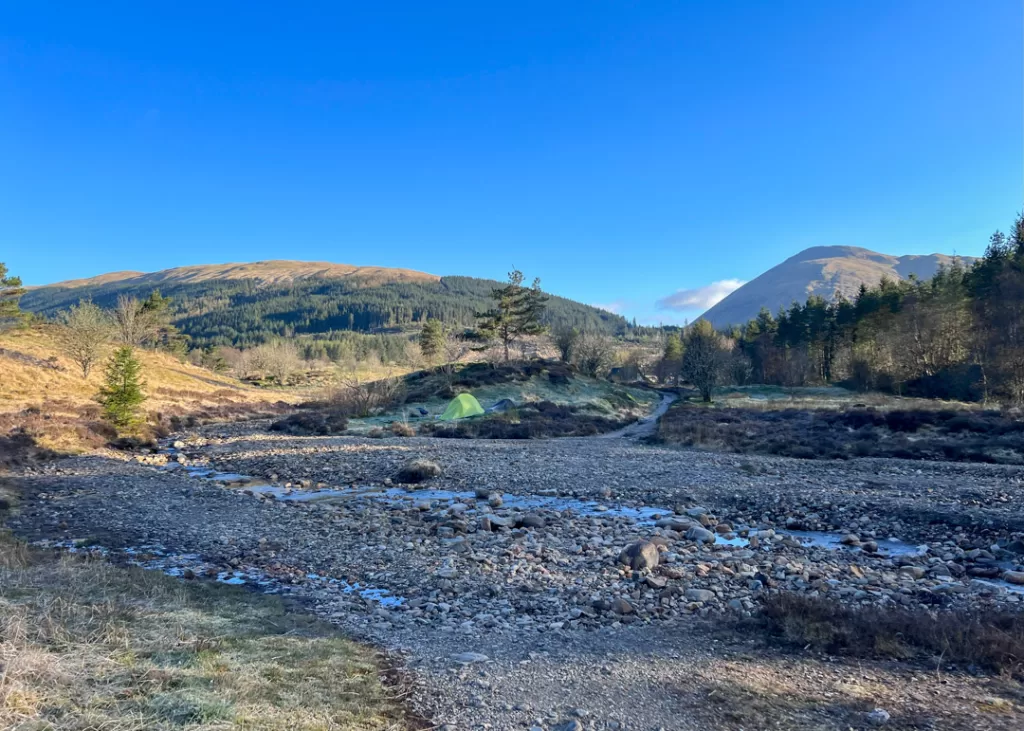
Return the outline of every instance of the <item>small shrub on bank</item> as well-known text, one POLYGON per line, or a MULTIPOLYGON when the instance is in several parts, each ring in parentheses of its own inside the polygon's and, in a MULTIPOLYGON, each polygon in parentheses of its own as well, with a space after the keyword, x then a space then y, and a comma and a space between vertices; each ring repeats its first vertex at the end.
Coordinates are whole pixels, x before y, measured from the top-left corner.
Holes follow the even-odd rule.
POLYGON ((270 430, 277 431, 292 435, 302 435, 325 436, 344 433, 348 427, 348 420, 345 415, 336 411, 310 411, 296 413, 274 422, 270 425, 270 430))
POLYGON ((389 429, 394 436, 405 437, 412 437, 416 435, 415 429, 406 422, 395 421, 391 423, 389 429))
POLYGON ((764 454, 803 459, 846 459, 852 457, 875 457, 1015 464, 1024 464, 1024 422, 1016 412, 908 409, 885 412, 871 408, 832 409, 799 409, 709 408, 682 403, 671 409, 660 422, 657 437, 659 442, 749 454, 764 454))
POLYGON ((867 607, 848 607, 836 600, 784 592, 769 596, 763 605, 762 622, 771 634, 795 646, 806 647, 838 655, 903 659, 926 659, 941 658, 941 662, 975 667, 1024 679, 1024 613, 1016 612, 949 610, 929 611, 918 609, 867 607))
POLYGON ((408 462, 399 470, 397 478, 400 483, 415 484, 440 476, 442 472, 440 465, 433 461, 422 459, 416 459, 408 462))

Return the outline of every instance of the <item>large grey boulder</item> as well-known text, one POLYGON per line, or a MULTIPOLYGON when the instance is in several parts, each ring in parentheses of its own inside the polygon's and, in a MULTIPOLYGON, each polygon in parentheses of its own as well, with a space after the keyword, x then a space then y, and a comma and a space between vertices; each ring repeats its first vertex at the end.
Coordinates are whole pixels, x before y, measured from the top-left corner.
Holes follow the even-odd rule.
POLYGON ((628 566, 634 570, 652 569, 658 566, 660 558, 657 545, 649 541, 638 541, 623 549, 618 558, 618 562, 628 566))

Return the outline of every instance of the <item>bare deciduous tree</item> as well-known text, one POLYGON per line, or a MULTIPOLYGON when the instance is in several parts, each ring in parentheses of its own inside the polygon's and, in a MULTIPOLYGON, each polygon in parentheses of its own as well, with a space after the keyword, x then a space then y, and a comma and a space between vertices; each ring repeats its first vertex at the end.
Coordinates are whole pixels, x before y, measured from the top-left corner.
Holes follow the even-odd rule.
POLYGON ((170 329, 168 307, 171 300, 161 297, 155 290, 148 299, 142 300, 126 295, 120 295, 113 315, 118 339, 121 344, 131 347, 137 347, 151 343, 159 338, 160 334, 170 329))
POLYGON ((388 371, 383 378, 372 380, 365 380, 354 370, 341 379, 340 388, 331 399, 332 405, 349 416, 360 417, 370 416, 397 403, 404 390, 404 380, 388 371))
POLYGON ((61 313, 60 318, 61 323, 57 336, 59 346, 63 353, 81 369, 83 378, 88 378, 93 367, 102 357, 111 336, 113 327, 109 317, 102 309, 90 301, 85 300, 61 313))
POLYGON ((295 347, 291 342, 283 341, 269 342, 249 350, 246 365, 247 375, 265 375, 271 377, 280 384, 285 384, 290 376, 302 368, 302 362, 295 347))
POLYGON ((584 332, 579 337, 574 348, 575 354, 574 361, 581 372, 592 377, 599 377, 606 376, 613 362, 615 351, 614 341, 609 337, 600 333, 584 332))
POLYGON ((466 342, 454 334, 450 333, 446 335, 442 349, 442 362, 439 369, 444 379, 446 385, 449 389, 453 385, 455 376, 458 370, 458 365, 462 358, 469 352, 470 348, 466 342))

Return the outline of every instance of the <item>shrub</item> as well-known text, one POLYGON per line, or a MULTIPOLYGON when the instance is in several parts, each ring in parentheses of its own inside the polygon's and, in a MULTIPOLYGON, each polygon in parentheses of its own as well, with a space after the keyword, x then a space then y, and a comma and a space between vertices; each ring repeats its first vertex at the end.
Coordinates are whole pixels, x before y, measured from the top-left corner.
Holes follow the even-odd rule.
POLYGON ((397 477, 398 481, 402 483, 419 483, 440 476, 442 472, 440 465, 433 461, 422 459, 415 459, 406 463, 399 471, 397 477))
POLYGON ((390 424, 390 430, 393 435, 401 437, 412 437, 416 435, 415 429, 406 422, 395 421, 390 424))
POLYGON ((323 436, 344 433, 348 427, 348 419, 341 413, 337 411, 318 411, 314 412, 302 412, 291 415, 272 423, 269 430, 282 432, 293 435, 312 435, 323 436))
POLYGON ((974 666, 1024 679, 1024 612, 966 609, 930 611, 919 609, 868 607, 849 607, 834 599, 783 592, 768 597, 764 603, 762 617, 764 625, 772 634, 800 647, 810 647, 833 654, 866 657, 878 656, 902 659, 939 657, 945 662, 974 666))

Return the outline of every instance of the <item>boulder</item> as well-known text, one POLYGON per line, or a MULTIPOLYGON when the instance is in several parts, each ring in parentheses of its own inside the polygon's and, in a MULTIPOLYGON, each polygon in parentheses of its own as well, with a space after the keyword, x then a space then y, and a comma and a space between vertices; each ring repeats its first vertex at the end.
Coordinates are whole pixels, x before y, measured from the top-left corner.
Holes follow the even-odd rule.
POLYGON ((694 526, 687 531, 686 536, 687 539, 700 543, 714 543, 716 539, 714 533, 704 527, 694 526))
POLYGON ((659 562, 659 552, 656 544, 649 541, 638 541, 624 548, 618 558, 618 562, 628 566, 634 570, 652 569, 658 566, 659 562))
POLYGON ((520 527, 537 529, 538 528, 544 528, 546 524, 545 518, 535 514, 530 514, 522 517, 518 522, 520 527))

